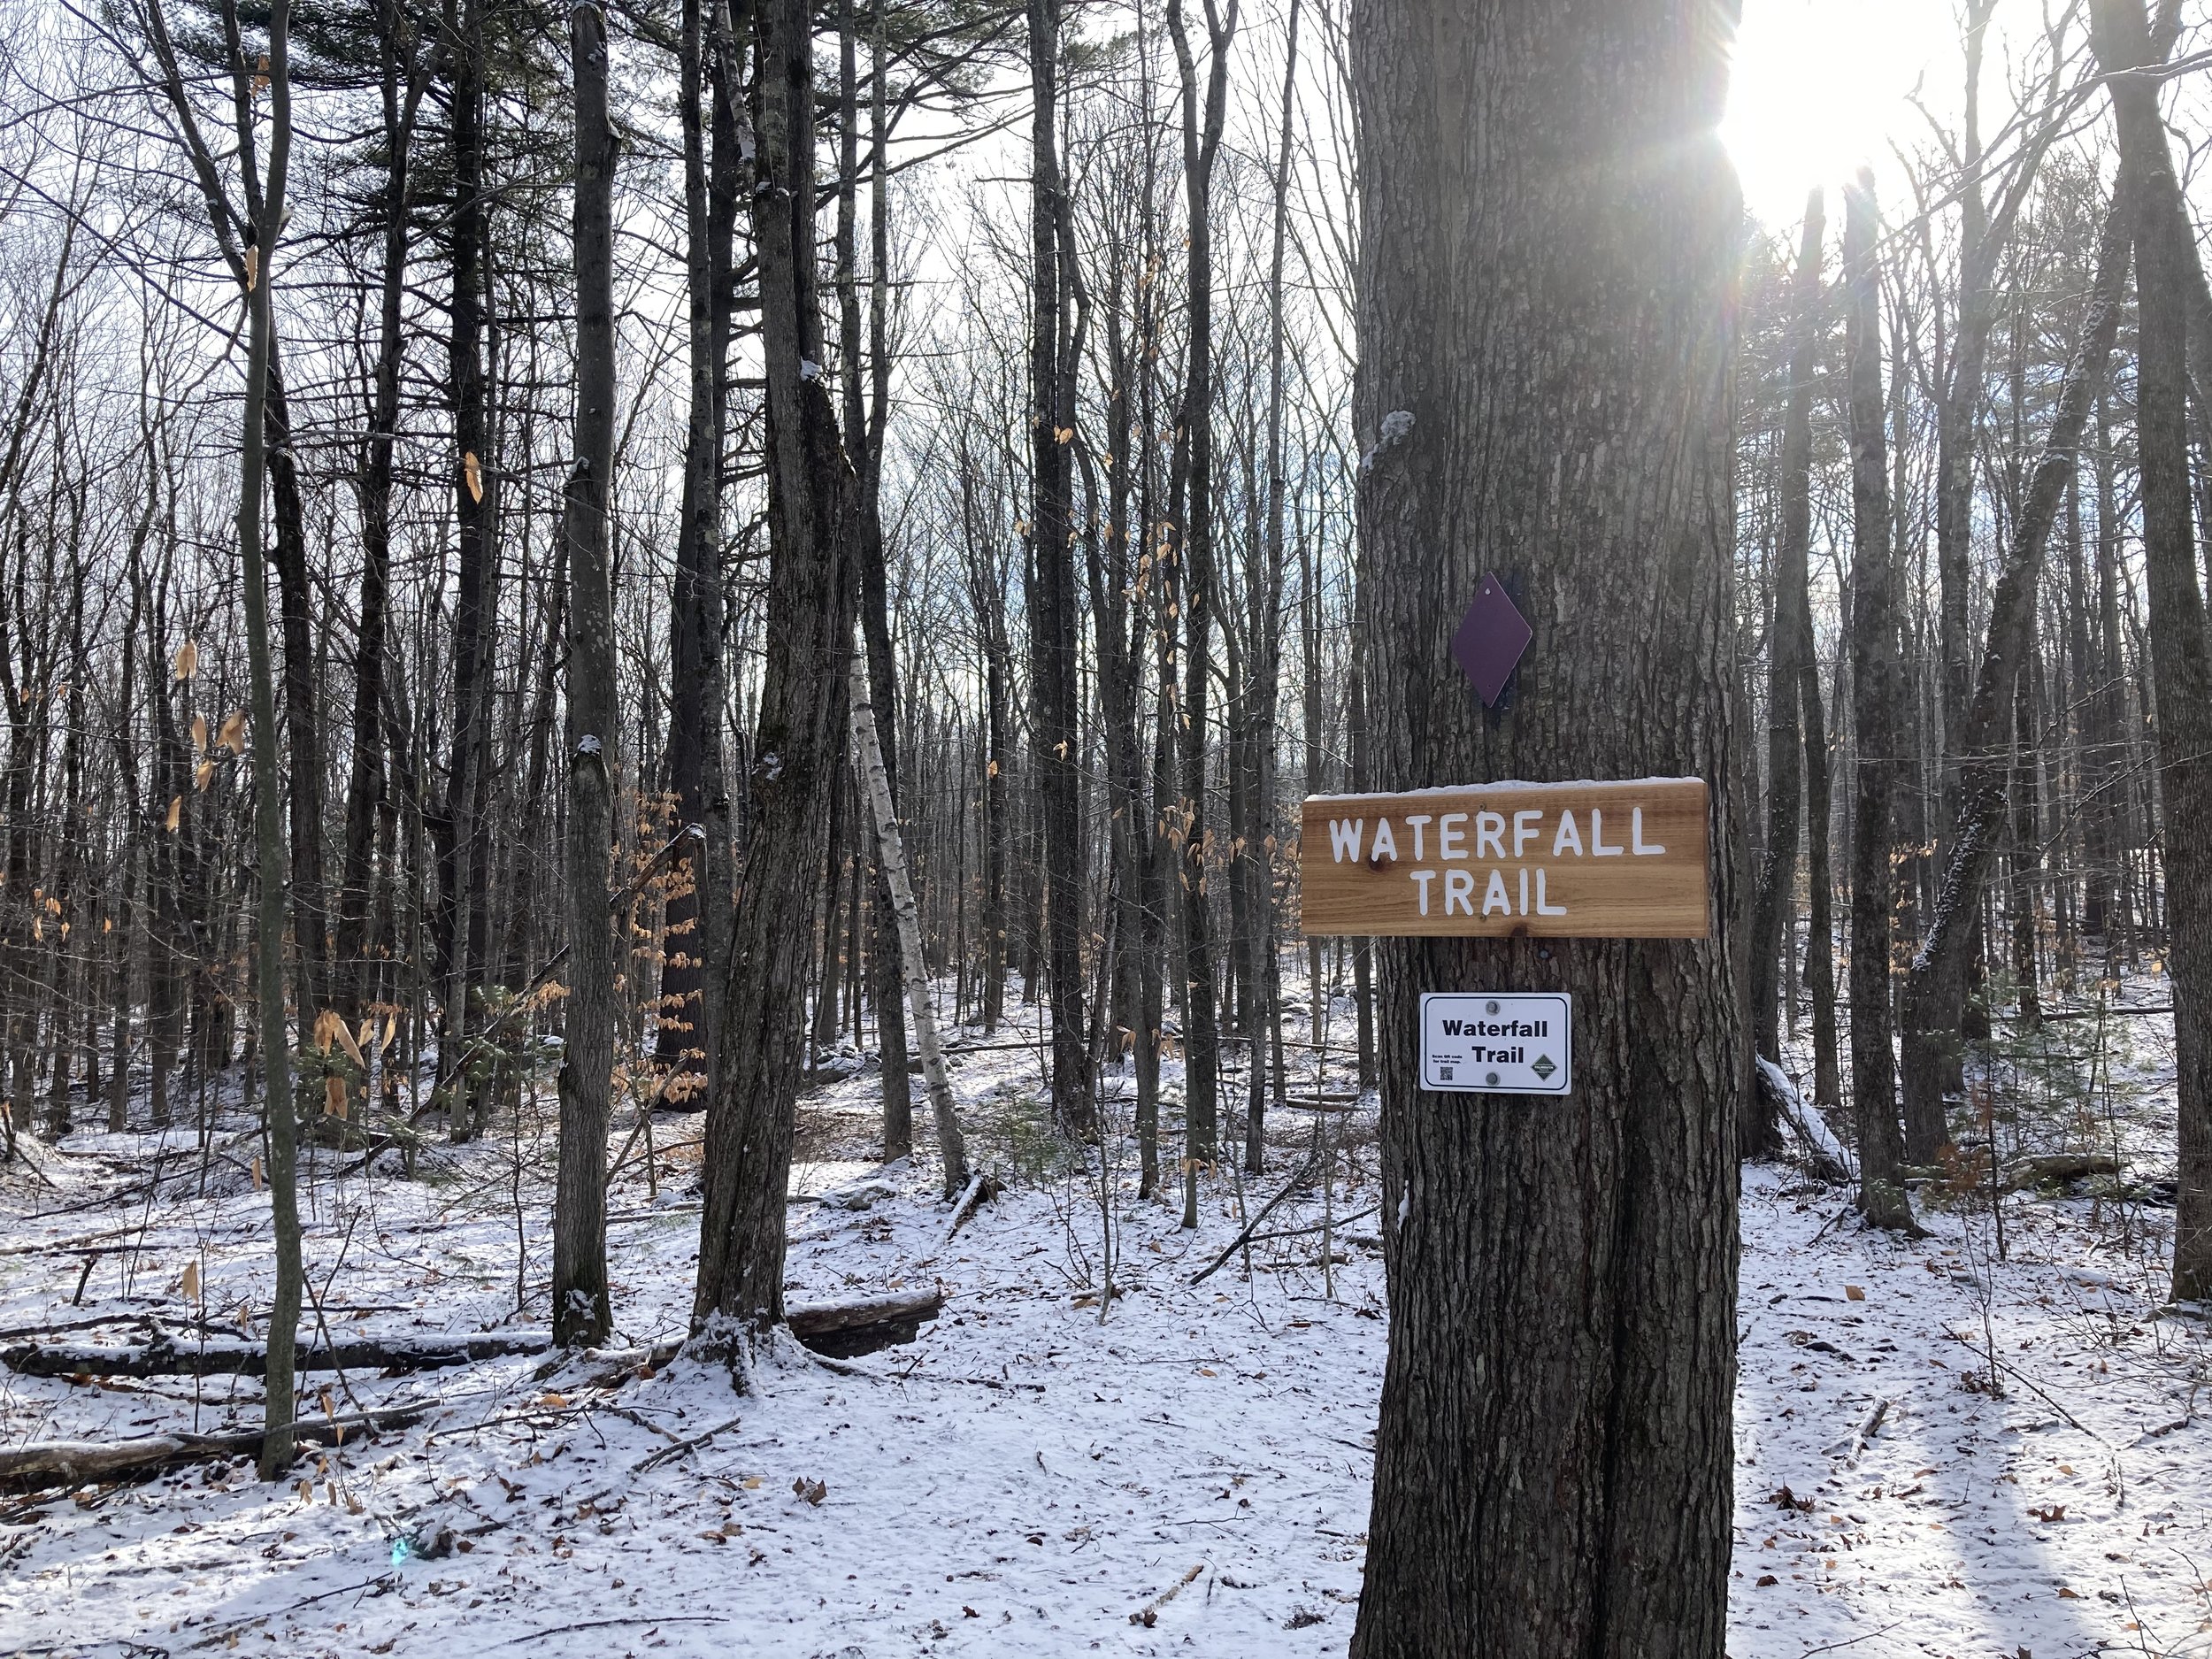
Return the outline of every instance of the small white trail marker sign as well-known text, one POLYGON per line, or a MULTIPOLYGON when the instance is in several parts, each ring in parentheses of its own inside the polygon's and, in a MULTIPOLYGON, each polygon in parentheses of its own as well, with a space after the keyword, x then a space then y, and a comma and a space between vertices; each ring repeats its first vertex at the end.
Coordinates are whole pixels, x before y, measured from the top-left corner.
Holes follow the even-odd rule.
POLYGON ((1570 1093, 1571 1065, 1571 998, 1565 993, 1423 993, 1420 999, 1422 1087, 1428 1091, 1502 1093, 1563 1096, 1570 1093))

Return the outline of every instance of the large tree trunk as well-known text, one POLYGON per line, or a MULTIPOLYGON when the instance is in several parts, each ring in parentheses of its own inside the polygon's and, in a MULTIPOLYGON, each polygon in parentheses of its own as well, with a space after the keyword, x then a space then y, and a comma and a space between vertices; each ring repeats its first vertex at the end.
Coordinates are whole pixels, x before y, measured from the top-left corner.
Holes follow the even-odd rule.
POLYGON ((334 1005, 349 1024, 357 1024, 368 997, 367 926, 373 896, 375 832, 384 794, 383 691, 396 442, 401 409, 400 378, 405 346, 403 311, 408 251, 409 155, 423 83, 396 0, 379 0, 378 21, 387 173, 382 204, 382 265, 379 295, 379 332, 368 423, 360 453, 358 482, 363 558, 354 674, 351 742, 337 928, 334 1005))
POLYGON ((1836 1006, 1832 849, 1832 764, 1828 738, 1828 724, 1809 604, 1798 618, 1801 631, 1796 651, 1800 674, 1800 714, 1804 726, 1804 775, 1809 904, 1804 977, 1814 1030, 1814 1100, 1822 1108, 1839 1107, 1842 1100, 1836 1006))
POLYGON ((1847 187, 1844 260, 1847 291, 1847 388, 1854 523, 1850 634, 1854 726, 1857 750, 1852 856, 1849 982, 1853 1084, 1860 1169, 1859 1206, 1870 1221, 1888 1227, 1911 1225, 1900 1170, 1903 1150, 1897 1110, 1889 962, 1897 875, 1893 863, 1893 820, 1905 691, 1900 664, 1881 374, 1880 282, 1871 175, 1863 171, 1855 186, 1847 187))
POLYGON ((1730 371, 1740 202, 1716 131, 1725 92, 1724 35, 1698 4, 1586 5, 1572 22, 1503 0, 1363 0, 1351 19, 1354 86, 1362 119, 1360 347, 1354 420, 1368 452, 1359 487, 1372 784, 1392 789, 1493 780, 1699 775, 1711 787, 1712 937, 1701 941, 1388 940, 1380 955, 1385 1210, 1391 1317, 1367 1568, 1353 1659, 1436 1659, 1436 1655, 1722 1655, 1731 1536, 1737 1220, 1734 1128, 1750 1065, 1736 951, 1747 903, 1733 733, 1730 371), (1414 1001, 1421 990, 1486 985, 1567 991, 1576 998, 1573 1094, 1563 1102, 1420 1093, 1414 1001), (1448 650, 1461 610, 1489 570, 1521 580, 1534 634, 1509 710, 1483 711, 1448 650))
POLYGON ((1030 749, 1039 773, 1045 860, 1045 954, 1052 1027, 1051 1080, 1056 1120, 1064 1133, 1088 1137, 1094 1120, 1084 1031, 1083 879, 1079 787, 1082 738, 1078 718, 1078 613, 1074 578, 1071 454, 1076 420, 1077 343, 1069 337, 1073 271, 1060 234, 1064 187, 1056 144, 1060 0, 1028 0, 1027 33, 1033 94, 1031 211, 1033 283, 1030 352, 1030 426, 1033 501, 1030 541, 1037 597, 1031 616, 1035 739, 1030 749))
MULTIPOLYGON (((889 363, 883 315, 886 301, 888 204, 880 173, 884 165, 882 75, 872 76, 872 213, 871 350, 863 351, 864 321, 856 256, 859 110, 856 17, 850 0, 839 5, 840 88, 840 165, 835 233, 845 448, 857 472, 859 517, 856 544, 863 644, 886 776, 895 805, 900 787, 895 661, 891 634, 887 562, 880 513, 880 439, 887 416, 889 363), (872 379, 875 393, 872 411, 863 388, 872 379)), ((902 940, 887 871, 879 851, 872 862, 874 876, 873 929, 869 945, 877 1018, 885 1159, 895 1160, 911 1152, 912 1132, 908 1033, 900 1011, 906 995, 902 940)))
MULTIPOLYGON (((2015 682, 2012 706, 2013 740, 2009 764, 2011 964, 2016 1009, 2022 1027, 2032 1031, 2040 1025, 2041 1012, 2038 974, 2041 866, 2039 792, 2036 726, 2042 670, 2039 654, 2032 651, 2015 682)), ((2031 602, 2030 631, 2034 632, 2033 606, 2031 602)))
POLYGON ((1002 585, 987 545, 989 533, 979 501, 979 463, 970 449, 968 430, 964 426, 958 441, 962 528, 970 596, 974 608, 984 687, 984 772, 980 789, 982 859, 980 890, 981 971, 980 1019, 985 1035, 994 1034, 1003 1017, 1006 967, 1006 874, 1011 740, 1008 686, 1010 654, 1005 636, 1002 585))
POLYGON ((1992 290, 2001 236, 1993 234, 1986 199, 1978 99, 1987 27, 1997 0, 1966 0, 1962 26, 1965 67, 1960 185, 1960 251, 1956 326, 1953 329, 1937 409, 1938 449, 1935 483, 1939 595, 1939 643, 1942 718, 1939 833, 1947 843, 1957 803, 1957 761, 1973 680, 1970 626, 1974 443, 1989 339, 1995 318, 1992 290))
POLYGON ((2186 355, 2190 298, 2199 280, 2193 233, 2177 180, 2153 80, 2124 76, 2124 71, 2157 61, 2139 0, 2092 0, 2093 35, 2118 122, 2124 165, 2131 173, 2139 313, 2137 419, 2160 783, 2163 807, 2168 972, 2174 1010, 2179 1178, 2171 1294, 2176 1302, 2212 1298, 2212 649, 2197 565, 2186 439, 2186 355))
POLYGON ((1236 27, 1238 0, 1203 0, 1210 57, 1202 99, 1181 0, 1167 0, 1166 18, 1177 57, 1181 86, 1182 147, 1188 226, 1188 303, 1186 379, 1176 426, 1168 517, 1172 538, 1170 595, 1182 609, 1187 640, 1179 719, 1182 800, 1177 816, 1181 861, 1186 1071, 1185 1227, 1196 1227, 1199 1171, 1217 1157, 1217 1018, 1211 913, 1207 879, 1210 833, 1206 812, 1211 625, 1216 580, 1213 565, 1212 391, 1210 185, 1225 118, 1227 55, 1236 27))
MULTIPOLYGON (((1802 650, 1809 637, 1808 560, 1810 525, 1810 407, 1823 320, 1820 267, 1825 225, 1822 193, 1816 188, 1808 199, 1800 260, 1793 284, 1788 394, 1780 462, 1781 513, 1774 569, 1775 602, 1770 648, 1767 846, 1759 872, 1750 941, 1752 1014, 1756 1051, 1769 1060, 1780 1061, 1783 931, 1793 899, 1804 761, 1801 727, 1802 650)), ((1739 1129, 1739 1152, 1745 1156, 1774 1155, 1781 1149, 1779 1126, 1752 1090, 1744 1098, 1755 1103, 1739 1129)))
POLYGON ((735 120, 734 49, 721 38, 723 13, 707 0, 685 0, 681 21, 680 108, 684 148, 689 363, 688 410, 671 627, 670 781, 682 824, 701 826, 666 901, 656 1063, 703 1077, 709 1060, 710 966, 718 961, 730 899, 729 810, 721 759, 723 702, 722 478, 732 311, 733 240, 740 188, 741 157, 735 120))
MULTIPOLYGON (((288 57, 288 0, 276 0, 270 17, 268 64, 272 111, 266 187, 248 193, 261 204, 254 245, 259 257, 247 265, 250 332, 238 524, 250 664, 256 849, 259 872, 255 940, 255 981, 277 1273, 270 1317, 265 1372, 265 1435, 258 1463, 262 1478, 273 1480, 291 1463, 294 1447, 294 1348, 303 1283, 295 1167, 296 1120, 291 1086, 284 977, 285 890, 275 873, 285 867, 285 837, 276 738, 276 705, 262 528, 268 380, 273 329, 273 257, 283 221, 291 127, 288 57)), ((240 157, 250 180, 251 157, 240 157)))
POLYGON ((300 488, 293 425, 277 342, 273 337, 264 416, 267 429, 265 447, 272 506, 270 561, 277 580, 277 611, 283 649, 281 666, 287 775, 288 905, 296 964, 296 1010, 303 1033, 330 998, 329 954, 322 851, 323 805, 322 710, 317 687, 318 628, 310 592, 304 505, 300 488))
POLYGON ((1108 258, 1104 299, 1107 379, 1103 396, 1108 507, 1102 532, 1086 538, 1100 711, 1106 757, 1113 877, 1112 1028, 1100 1058, 1131 1055, 1137 1095, 1133 1112, 1140 1154, 1140 1194, 1149 1197, 1156 1187, 1158 1031, 1147 1015, 1146 984, 1157 984, 1156 922, 1151 890, 1152 842, 1141 732, 1149 586, 1133 569, 1132 526, 1141 534, 1142 501, 1138 498, 1133 394, 1139 375, 1144 301, 1141 247, 1129 237, 1108 258), (1125 312, 1136 309, 1138 327, 1129 328, 1125 312))
POLYGON ((1989 630, 1970 706, 1961 730, 1956 810, 1931 925, 1910 965, 1900 1000, 1906 1157, 1916 1165, 1932 1163, 1948 1137, 1943 1086, 1960 1062, 1960 1009, 1989 866, 2005 831, 2012 758, 2015 704, 2035 649, 2034 608, 2048 541, 2068 485, 2078 464, 2079 449, 2118 328, 2127 265, 2127 211, 2124 192, 2108 212, 2083 333, 2060 390, 2057 406, 1993 599, 1989 630))
POLYGON ((443 1009, 440 1070, 450 1092, 448 1118, 457 1139, 472 1137, 477 1128, 472 1085, 457 1068, 469 1024, 468 994, 476 975, 488 845, 479 808, 487 793, 493 632, 496 611, 497 572, 492 534, 495 488, 484 359, 485 280, 484 99, 485 96, 484 0, 448 0, 443 26, 451 78, 450 114, 452 296, 448 343, 449 391, 454 405, 453 471, 457 549, 452 650, 452 736, 446 789, 431 825, 439 843, 441 905, 437 934, 443 1009))
POLYGON ((1284 286, 1291 150, 1295 107, 1299 6, 1292 0, 1288 19, 1277 150, 1272 180, 1268 302, 1269 334, 1264 527, 1260 541, 1258 569, 1248 581, 1249 654, 1247 743, 1252 776, 1242 859, 1250 888, 1252 995, 1260 1017, 1252 1032, 1244 1141, 1244 1173, 1256 1176, 1263 1171, 1265 1105, 1271 1073, 1281 1093, 1280 973, 1277 957, 1274 864, 1276 847, 1276 748, 1281 650, 1281 614, 1285 573, 1285 365, 1284 286), (1271 1070, 1267 1050, 1271 1041, 1275 1064, 1271 1070))
POLYGON ((852 541, 859 503, 822 373, 823 337, 815 268, 814 86, 809 7, 801 0, 767 0, 758 12, 756 86, 757 180, 751 200, 761 286, 772 558, 757 729, 751 764, 752 818, 718 1033, 718 1063, 708 1103, 699 1275, 693 1327, 738 1366, 783 1313, 785 1213, 803 1030, 801 987, 830 791, 836 780, 847 717, 845 663, 855 620, 852 541))
POLYGON ((559 1076, 559 1156, 554 1218, 553 1320, 556 1340, 567 1347, 596 1344, 611 1325, 605 1248, 605 1167, 615 1051, 617 952, 608 911, 608 881, 619 733, 608 522, 615 424, 612 192, 618 143, 608 110, 608 44, 604 17, 596 5, 582 3, 571 12, 575 94, 574 262, 577 288, 577 391, 574 461, 562 514, 570 591, 567 732, 569 794, 565 834, 570 978, 564 1056, 559 1076))

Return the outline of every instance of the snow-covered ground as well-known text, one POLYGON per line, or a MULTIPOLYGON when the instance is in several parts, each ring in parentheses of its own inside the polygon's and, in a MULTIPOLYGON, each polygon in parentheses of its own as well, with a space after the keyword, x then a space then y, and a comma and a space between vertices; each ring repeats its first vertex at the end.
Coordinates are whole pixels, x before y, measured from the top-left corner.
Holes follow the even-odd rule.
MULTIPOLYGON (((1210 1185, 1195 1235, 1170 1204, 1135 1201, 1134 1155, 1120 1141, 1112 1188, 1058 1162, 1030 1110, 1034 1051, 979 1050, 954 1071, 978 1148, 1010 1181, 949 1244, 932 1170, 899 1165, 863 1210, 808 1201, 866 1174, 872 1074, 808 1095, 790 1267, 795 1301, 940 1282, 949 1300, 916 1340, 832 1371, 794 1348, 741 1398, 718 1368, 517 1358, 395 1378, 311 1376, 315 1412, 434 1395, 426 1424, 306 1459, 296 1485, 262 1486, 245 1465, 0 1503, 0 1653, 704 1655, 1337 1655, 1346 1650, 1360 1585, 1376 1406, 1386 1339, 1370 1118, 1330 1117, 1335 1179, 1279 1210, 1267 1231, 1333 1225, 1262 1243, 1195 1288, 1187 1281, 1235 1236, 1240 1194, 1226 1174, 1210 1185), (1115 1300, 1098 1305, 1110 1251, 1115 1300)), ((2207 1326, 2156 1313, 2170 1210, 2110 1194, 2009 1198, 2001 1263, 1987 1202, 1922 1191, 1926 1240, 1863 1233, 1841 1192, 1763 1166, 1745 1177, 1732 1653, 1741 1659, 1814 1655, 2212 1654, 2212 1476, 2200 1391, 2212 1376, 2207 1326)), ((51 1331, 120 1342, 154 1319, 183 1340, 268 1302, 267 1210, 239 1145, 202 1180, 189 1133, 173 1132, 159 1190, 143 1189, 154 1138, 81 1134, 7 1178, 0 1235, 0 1342, 51 1331)), ((471 1330, 542 1322, 549 1163, 542 1126, 424 1156, 413 1181, 319 1153, 310 1206, 310 1279, 334 1334, 471 1330)), ((615 1184, 611 1244, 622 1340, 641 1348, 682 1333, 695 1272, 696 1116, 660 1118, 654 1192, 635 1160, 615 1184)), ((259 1386, 227 1378, 82 1384, 0 1373, 0 1443, 253 1425, 259 1386)), ((2107 1128, 2157 1118, 2155 1052, 2100 1098, 2107 1128)), ((1282 1112, 1269 1169, 1242 1196, 1255 1209, 1299 1163, 1316 1118, 1282 1112)), ((2157 1136, 2128 1144, 2154 1178, 2157 1136)))

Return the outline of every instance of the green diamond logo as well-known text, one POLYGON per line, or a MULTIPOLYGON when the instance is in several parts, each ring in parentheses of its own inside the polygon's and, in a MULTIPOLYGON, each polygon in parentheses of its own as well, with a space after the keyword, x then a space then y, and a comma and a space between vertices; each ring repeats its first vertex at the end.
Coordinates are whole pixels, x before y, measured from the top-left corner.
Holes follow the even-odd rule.
POLYGON ((1531 1068, 1540 1079, 1546 1079, 1558 1068, 1548 1056, 1540 1056, 1531 1068))

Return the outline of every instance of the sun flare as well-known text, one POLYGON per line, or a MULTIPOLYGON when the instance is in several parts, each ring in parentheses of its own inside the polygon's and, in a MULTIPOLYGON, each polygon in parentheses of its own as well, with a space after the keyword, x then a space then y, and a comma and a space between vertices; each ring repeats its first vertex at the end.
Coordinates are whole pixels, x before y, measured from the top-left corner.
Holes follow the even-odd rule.
POLYGON ((1770 226, 1794 220, 1814 184, 1833 188, 1863 164, 1886 173, 1893 142, 1912 142, 1929 130, 1909 98, 1924 80, 1929 107, 1947 116, 1958 96, 1945 50, 1956 28, 1949 8, 1932 0, 1747 0, 1732 60, 1730 96, 1722 129, 1751 211, 1770 226))

